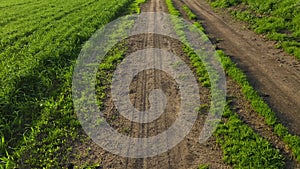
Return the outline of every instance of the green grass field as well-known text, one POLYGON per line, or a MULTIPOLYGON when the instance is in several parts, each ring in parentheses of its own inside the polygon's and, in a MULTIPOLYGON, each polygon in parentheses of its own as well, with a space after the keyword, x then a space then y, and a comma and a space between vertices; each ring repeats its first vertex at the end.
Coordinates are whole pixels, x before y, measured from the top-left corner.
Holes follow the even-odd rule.
POLYGON ((117 0, 107 1, 89 0, 85 1, 79 0, 67 1, 57 0, 42 1, 28 0, 5 0, 0 3, 1 12, 0 29, 0 82, 1 86, 0 91, 0 111, 1 115, 0 124, 0 164, 1 168, 10 168, 20 165, 24 168, 54 168, 59 168, 64 165, 68 164, 68 154, 72 148, 67 143, 75 139, 77 135, 79 124, 74 113, 71 96, 71 83, 73 66, 83 44, 97 29, 120 16, 132 11, 139 11, 138 6, 139 1, 127 0, 117 0))

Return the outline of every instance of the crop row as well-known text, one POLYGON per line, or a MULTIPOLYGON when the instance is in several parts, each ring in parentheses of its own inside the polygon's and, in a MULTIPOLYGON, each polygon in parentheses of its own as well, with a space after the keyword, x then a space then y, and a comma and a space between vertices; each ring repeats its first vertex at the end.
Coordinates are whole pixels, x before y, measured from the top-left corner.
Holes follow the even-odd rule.
MULTIPOLYGON (((47 10, 48 4, 47 6, 45 1, 38 1, 34 2, 29 2, 29 4, 24 4, 24 6, 20 5, 21 6, 14 6, 11 8, 4 8, 6 12, 0 13, 0 15, 2 18, 1 22, 0 20, 0 25, 3 26, 9 23, 10 22, 12 22, 23 19, 24 18, 31 15, 31 14, 41 12, 45 10, 47 10), (16 12, 17 11, 19 12, 16 12)), ((54 2, 49 1, 49 6, 54 2)))
MULTIPOLYGON (((53 9, 45 10, 42 8, 39 9, 39 13, 33 13, 27 17, 25 17, 14 22, 12 22, 2 27, 1 28, 1 33, 0 35, 7 38, 1 39, 1 44, 0 49, 3 50, 11 49, 11 47, 17 44, 24 44, 28 43, 28 38, 34 34, 35 36, 37 32, 46 31, 43 30, 53 26, 54 23, 63 21, 62 18, 70 20, 70 14, 74 14, 74 12, 78 11, 82 11, 83 8, 90 8, 90 4, 91 5, 97 1, 92 0, 85 3, 78 1, 74 1, 78 3, 76 3, 67 5, 63 8, 58 7, 53 9)), ((13 49, 20 49, 19 46, 13 49)), ((48 4, 44 4, 44 8, 45 6, 48 4)))
POLYGON ((3 8, 8 8, 12 7, 12 8, 16 6, 20 6, 25 5, 31 3, 33 3, 31 2, 35 0, 21 0, 17 1, 3 0, 2 2, 1 0, 0 9, 3 8))

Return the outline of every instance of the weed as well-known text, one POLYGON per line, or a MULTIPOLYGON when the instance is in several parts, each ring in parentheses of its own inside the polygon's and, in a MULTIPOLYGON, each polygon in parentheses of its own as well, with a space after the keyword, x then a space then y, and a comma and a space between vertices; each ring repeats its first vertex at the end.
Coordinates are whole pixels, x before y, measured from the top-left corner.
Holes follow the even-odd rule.
POLYGON ((198 169, 209 169, 209 165, 205 164, 201 164, 203 165, 199 165, 198 169))

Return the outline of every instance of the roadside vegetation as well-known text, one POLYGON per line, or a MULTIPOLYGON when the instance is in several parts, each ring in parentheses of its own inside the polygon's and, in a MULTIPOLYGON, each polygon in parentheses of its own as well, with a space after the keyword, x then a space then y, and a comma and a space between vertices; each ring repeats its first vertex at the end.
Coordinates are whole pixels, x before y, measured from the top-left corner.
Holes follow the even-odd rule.
POLYGON ((296 56, 299 60, 300 58, 300 1, 290 0, 283 0, 279 1, 269 0, 209 0, 209 1, 213 7, 228 8, 231 12, 232 15, 238 19, 248 22, 250 26, 255 32, 265 34, 267 38, 278 41, 276 47, 282 48, 287 52, 296 56))

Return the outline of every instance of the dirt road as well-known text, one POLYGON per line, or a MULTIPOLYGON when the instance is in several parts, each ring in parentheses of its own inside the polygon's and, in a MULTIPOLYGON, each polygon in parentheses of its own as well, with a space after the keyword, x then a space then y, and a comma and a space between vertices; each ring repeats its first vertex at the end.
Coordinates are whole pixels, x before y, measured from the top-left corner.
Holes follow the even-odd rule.
POLYGON ((199 18, 203 23, 206 32, 215 42, 218 48, 222 49, 228 55, 236 62, 238 67, 245 71, 251 83, 261 94, 277 114, 282 123, 288 127, 292 133, 300 135, 300 62, 295 59, 294 57, 287 54, 280 49, 275 49, 275 42, 269 41, 260 35, 256 35, 253 31, 246 29, 246 24, 234 21, 228 13, 220 11, 221 12, 214 12, 213 10, 205 0, 180 0, 184 3, 187 4, 194 13, 196 13, 199 18))
MULTIPOLYGON (((198 116, 197 120, 190 132, 180 143, 170 150, 162 154, 152 157, 140 159, 128 158, 118 156, 104 150, 90 140, 79 144, 76 149, 85 158, 72 162, 80 166, 86 162, 101 163, 102 168, 117 168, 124 169, 128 168, 141 169, 151 169, 155 168, 164 169, 171 168, 178 169, 197 168, 201 164, 209 164, 211 168, 232 168, 222 162, 222 152, 220 148, 217 144, 214 137, 210 138, 206 143, 200 145, 199 140, 200 132, 204 124, 206 117, 205 113, 198 116), (89 153, 88 157, 83 153, 89 153)), ((142 138, 154 136, 168 129, 175 122, 180 106, 180 96, 176 82, 172 77, 161 71, 152 69, 140 72, 132 81, 129 92, 131 102, 135 108, 141 111, 149 109, 149 92, 155 89, 159 89, 163 90, 168 100, 166 109, 160 117, 152 122, 143 124, 133 122, 121 116, 110 98, 106 102, 105 116, 110 125, 119 132, 125 135, 136 138, 142 138)), ((178 41, 174 39, 160 35, 148 34, 140 34, 142 35, 133 36, 126 40, 127 48, 128 46, 127 54, 147 48, 159 48, 170 52, 179 57, 190 65, 187 57, 182 50, 182 44, 178 41)), ((141 7, 141 12, 163 12, 168 13, 164 1, 160 0, 150 0, 141 7)), ((201 103, 205 104, 209 104, 209 90, 202 87, 199 83, 199 91, 201 96, 201 103)), ((165 138, 167 145, 171 142, 173 138, 165 138)), ((154 23, 158 25, 164 25, 159 23, 154 23)), ((148 23, 150 27, 153 23, 148 23)), ((160 22, 159 18, 155 21, 160 22)), ((161 62, 159 59, 155 62, 161 62)), ((148 118, 146 117, 138 117, 141 118, 148 118)))

